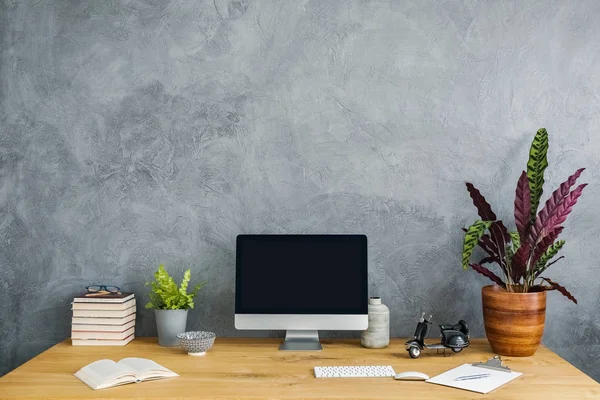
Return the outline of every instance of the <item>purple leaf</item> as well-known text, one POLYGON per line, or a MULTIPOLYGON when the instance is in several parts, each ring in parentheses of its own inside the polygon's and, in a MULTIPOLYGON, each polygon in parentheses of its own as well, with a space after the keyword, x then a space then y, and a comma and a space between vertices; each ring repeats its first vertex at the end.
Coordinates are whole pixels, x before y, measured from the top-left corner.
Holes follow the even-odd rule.
POLYGON ((496 251, 496 253, 500 261, 500 265, 505 268, 503 261, 505 257, 505 244, 510 242, 510 236, 502 221, 497 221, 496 215, 492 210, 490 205, 482 194, 472 184, 467 182, 466 185, 473 202, 478 211, 478 213, 482 220, 487 221, 495 221, 489 229, 491 240, 494 244, 496 251))
MULTIPOLYGON (((479 242, 479 246, 487 252, 490 257, 494 259, 494 260, 501 268, 505 274, 507 273, 506 268, 501 259, 499 254, 499 249, 489 235, 485 234, 481 238, 479 242)), ((504 246, 502 248, 503 253, 505 251, 504 246)), ((495 225, 493 223, 490 229, 495 225)))
POLYGON ((483 260, 489 260, 492 262, 496 262, 500 267, 505 275, 507 275, 506 267, 501 261, 499 257, 497 252, 498 250, 495 244, 492 240, 488 234, 484 234, 480 240, 479 239, 478 245, 490 256, 485 258, 478 264, 482 264, 486 261, 483 260))
POLYGON ((556 290, 572 301, 576 304, 579 302, 575 299, 575 298, 566 288, 555 282, 547 278, 545 278, 541 277, 541 279, 545 281, 551 285, 549 289, 547 290, 556 290))
POLYGON ((497 262, 497 258, 495 257, 486 257, 481 260, 480 260, 478 264, 492 263, 497 262))
POLYGON ((496 245, 492 240, 489 235, 485 234, 483 234, 479 244, 488 254, 498 256, 498 249, 496 245))
POLYGON ((496 214, 492 211, 491 207, 479 190, 474 187, 471 183, 467 182, 466 185, 474 204, 478 211, 479 215, 483 221, 494 221, 497 219, 496 214))
POLYGON ((496 275, 488 269, 478 264, 470 264, 471 268, 477 272, 487 277, 494 282, 500 286, 504 288, 506 286, 505 285, 501 278, 496 275))
MULTIPOLYGON (((535 226, 532 230, 530 238, 533 244, 535 244, 542 238, 560 226, 567 218, 587 184, 581 184, 567 195, 559 204, 555 204, 553 198, 549 198, 550 206, 553 212, 543 219, 541 215, 536 220, 535 226)), ((548 201, 545 205, 548 206, 548 201)))
POLYGON ((521 246, 513 256, 512 260, 512 264, 511 277, 514 282, 518 282, 525 274, 527 267, 527 262, 530 256, 531 250, 529 243, 527 242, 521 244, 521 246))
POLYGON ((537 227, 545 225, 549 217, 554 213, 556 209, 570 192, 570 188, 574 185, 581 174, 586 169, 584 168, 579 169, 564 182, 560 185, 558 189, 554 191, 550 197, 546 202, 544 208, 539 213, 536 220, 536 224, 534 225, 531 233, 534 241, 538 237, 539 232, 537 227))
POLYGON ((489 230, 491 238, 496 245, 498 249, 498 254, 502 260, 505 256, 505 244, 510 242, 510 235, 507 229, 501 220, 497 220, 490 226, 489 230))
POLYGON ((523 171, 518 181, 514 205, 515 223, 522 243, 525 243, 530 224, 531 216, 531 195, 527 173, 523 171))

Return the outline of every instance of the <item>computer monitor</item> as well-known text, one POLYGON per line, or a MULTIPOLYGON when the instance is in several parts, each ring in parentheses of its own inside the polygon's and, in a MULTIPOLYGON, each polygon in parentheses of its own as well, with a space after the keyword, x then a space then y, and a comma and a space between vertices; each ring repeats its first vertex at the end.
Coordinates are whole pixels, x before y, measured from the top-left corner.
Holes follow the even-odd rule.
POLYGON ((368 296, 367 239, 365 235, 239 235, 237 239, 236 259, 235 329, 258 330, 286 330, 286 337, 280 350, 322 350, 317 330, 365 330, 368 325, 368 296))

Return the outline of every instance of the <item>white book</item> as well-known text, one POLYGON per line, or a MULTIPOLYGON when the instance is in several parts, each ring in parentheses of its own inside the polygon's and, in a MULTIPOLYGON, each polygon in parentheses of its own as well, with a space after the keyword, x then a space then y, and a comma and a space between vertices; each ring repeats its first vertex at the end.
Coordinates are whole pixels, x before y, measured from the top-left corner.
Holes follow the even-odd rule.
POLYGON ((73 301, 75 303, 122 303, 134 298, 134 293, 123 293, 118 295, 99 295, 101 296, 86 295, 76 296, 73 301))
POLYGON ((136 309, 135 305, 134 305, 124 310, 83 310, 73 309, 73 317, 83 317, 114 318, 122 318, 127 316, 133 313, 135 313, 136 309))
POLYGON ((127 338, 135 332, 135 327, 131 327, 126 330, 122 332, 106 332, 84 331, 72 331, 71 336, 72 339, 85 339, 87 340, 92 339, 115 340, 123 340, 127 338))
POLYGON ((426 381, 427 382, 456 388, 481 393, 486 394, 506 384, 522 375, 522 373, 501 371, 478 367, 471 364, 464 364, 460 366, 436 376, 426 381), (480 375, 485 374, 490 375, 484 378, 476 379, 458 380, 456 378, 480 375))
POLYGON ((120 311, 125 310, 131 307, 136 305, 136 301, 134 298, 123 303, 72 303, 72 310, 90 310, 113 311, 120 311))
POLYGON ((85 366, 75 373, 75 376, 94 390, 107 388, 125 384, 133 383, 178 376, 178 374, 148 359, 138 358, 126 358, 117 362, 107 359, 99 360, 85 366))
POLYGON ((126 338, 121 340, 105 339, 71 339, 71 344, 74 346, 124 346, 133 340, 136 335, 132 334, 126 338))
POLYGON ((122 325, 128 322, 135 320, 136 316, 135 312, 125 317, 121 318, 110 318, 88 317, 72 317, 72 324, 78 324, 101 325, 122 325))
POLYGON ((123 332, 136 325, 134 319, 130 321, 120 325, 111 325, 89 324, 72 324, 72 333, 75 332, 123 332))

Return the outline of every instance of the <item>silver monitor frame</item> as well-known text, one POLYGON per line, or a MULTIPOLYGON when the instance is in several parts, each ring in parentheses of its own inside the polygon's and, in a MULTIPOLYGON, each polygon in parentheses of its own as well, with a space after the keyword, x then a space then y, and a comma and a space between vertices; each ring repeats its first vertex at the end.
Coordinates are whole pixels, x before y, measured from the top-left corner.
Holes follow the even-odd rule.
POLYGON ((324 314, 235 314, 235 328, 239 330, 286 330, 286 336, 284 341, 279 348, 280 350, 301 351, 321 351, 322 347, 319 340, 318 330, 365 330, 368 326, 368 314, 352 314, 348 315, 336 314, 332 315, 324 314))
POLYGON ((368 317, 367 306, 368 300, 367 287, 368 283, 367 254, 364 254, 364 286, 364 292, 360 295, 365 297, 364 314, 362 309, 357 313, 347 314, 343 313, 319 314, 278 314, 270 313, 266 310, 262 313, 252 313, 238 312, 238 289, 239 279, 238 275, 240 266, 238 257, 241 247, 240 239, 249 236, 361 236, 366 247, 367 240, 366 235, 238 235, 236 255, 236 299, 235 328, 239 330, 286 330, 286 337, 279 350, 305 351, 318 351, 322 349, 319 339, 318 330, 335 330, 358 331, 366 330, 368 326, 368 317))

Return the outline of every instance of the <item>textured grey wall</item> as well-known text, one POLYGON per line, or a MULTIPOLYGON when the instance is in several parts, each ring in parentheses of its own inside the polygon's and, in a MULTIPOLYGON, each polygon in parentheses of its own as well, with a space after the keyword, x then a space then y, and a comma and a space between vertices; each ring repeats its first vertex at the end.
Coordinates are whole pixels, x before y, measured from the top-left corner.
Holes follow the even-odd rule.
MULTIPOLYGON (((538 126, 546 126, 551 133, 549 188, 555 186, 578 166, 588 167, 583 180, 590 183, 564 231, 566 260, 552 268, 550 276, 566 285, 581 301, 577 307, 555 292, 550 296, 545 344, 594 377, 600 380, 600 286, 594 274, 600 254, 600 210, 594 201, 599 195, 600 7, 598 0, 580 1, 340 1, 336 0, 290 1, 48 1, 4 0, 0 2, 0 103, 1 107, 0 168, 0 373, 5 373, 70 334, 69 298, 89 282, 110 282, 135 291, 145 299, 144 284, 160 261, 179 273, 189 265, 195 277, 210 281, 190 319, 190 327, 215 330, 219 335, 238 335, 233 326, 234 243, 237 233, 363 232, 370 238, 370 293, 381 295, 391 309, 393 336, 411 335, 421 309, 431 310, 438 322, 467 318, 476 335, 483 335, 479 289, 487 281, 460 269, 461 228, 477 217, 463 183, 472 180, 491 201, 500 217, 511 218, 515 181, 526 163, 529 142, 538 126)), ((155 335, 152 313, 140 309, 137 335, 155 335)))

